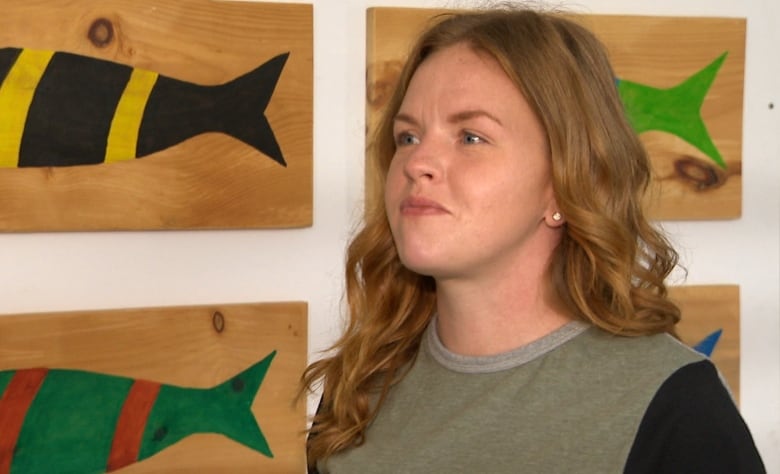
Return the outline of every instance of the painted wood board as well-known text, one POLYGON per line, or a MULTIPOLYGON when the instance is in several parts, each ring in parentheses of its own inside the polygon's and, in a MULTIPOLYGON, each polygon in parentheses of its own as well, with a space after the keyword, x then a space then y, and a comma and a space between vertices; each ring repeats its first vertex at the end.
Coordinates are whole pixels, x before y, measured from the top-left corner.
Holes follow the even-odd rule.
POLYGON ((682 318, 677 327, 679 336, 684 343, 694 346, 718 330, 723 330, 712 353, 711 358, 725 379, 735 399, 739 401, 740 373, 740 312, 739 285, 687 285, 670 287, 670 296, 681 308, 682 318))
MULTIPOLYGON (((250 408, 273 454, 271 458, 219 434, 199 433, 189 436, 154 455, 116 471, 124 473, 221 472, 241 473, 258 472, 295 473, 305 471, 303 431, 306 423, 305 405, 293 403, 298 381, 307 361, 307 305, 301 302, 171 307, 0 316, 0 375, 4 370, 32 368, 72 369, 100 374, 106 381, 102 386, 109 387, 116 377, 126 377, 182 387, 206 389, 227 380, 276 351, 250 408)), ((0 466, 4 455, 1 448, 8 429, 0 425, 0 466)))
MULTIPOLYGON (((737 18, 710 18, 598 15, 572 15, 574 19, 581 22, 595 32, 608 48, 616 74, 622 81, 635 82, 658 89, 668 89, 679 85, 726 54, 700 107, 700 116, 722 161, 722 166, 711 157, 714 151, 705 152, 673 133, 651 130, 639 134, 651 156, 654 172, 654 178, 647 203, 648 214, 655 219, 729 219, 741 216, 742 111, 746 20, 737 18)), ((368 9, 367 18, 367 131, 373 130, 380 111, 392 92, 403 62, 412 41, 434 16, 447 10, 381 7, 368 9)), ((367 176, 367 188, 373 185, 373 176, 367 176)))
MULTIPOLYGON (((56 71, 103 69, 95 81, 96 96, 85 96, 82 116, 80 107, 51 107, 36 115, 26 108, 28 128, 33 115, 42 117, 39 133, 23 142, 41 147, 54 135, 72 131, 74 137, 88 136, 98 126, 107 128, 106 119, 92 127, 73 125, 91 111, 104 78, 127 65, 136 72, 159 75, 143 113, 139 134, 138 154, 144 142, 166 147, 134 160, 77 166, 0 167, 0 187, 4 193, 0 206, 0 231, 27 231, 261 228, 302 227, 312 224, 312 5, 204 0, 171 1, 73 0, 65 3, 54 0, 33 0, 5 5, 0 21, 0 57, 4 48, 24 48, 25 53, 43 51, 73 54, 87 59, 85 68, 55 68, 54 58, 42 75, 56 86, 80 82, 64 72, 52 79, 56 71), (284 53, 289 55, 275 64, 275 74, 267 73, 255 88, 247 82, 234 82, 231 91, 217 93, 215 87, 256 71, 284 53), (286 167, 272 157, 268 128, 276 141, 286 167), (176 84, 181 95, 161 92, 163 79, 176 84), (264 97, 268 104, 240 111, 235 104, 261 102, 264 97), (157 105, 157 127, 151 118, 151 104, 157 105)), ((59 148, 95 146, 98 141, 66 136, 67 143, 59 148)), ((79 162, 87 160, 87 152, 78 147, 72 159, 79 162)), ((0 134, 10 119, 0 111, 0 134)), ((33 153, 32 161, 47 154, 33 153)), ((115 117, 134 117, 117 112, 115 117)))

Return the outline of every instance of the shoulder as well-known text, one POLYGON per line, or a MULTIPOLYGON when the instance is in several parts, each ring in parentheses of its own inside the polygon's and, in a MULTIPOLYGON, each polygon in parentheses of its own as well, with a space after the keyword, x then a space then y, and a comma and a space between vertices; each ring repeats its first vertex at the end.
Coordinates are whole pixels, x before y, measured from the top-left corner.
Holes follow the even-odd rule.
POLYGON ((649 359, 659 364, 674 367, 705 359, 704 355, 698 352, 666 333, 641 336, 621 336, 612 334, 594 327, 583 333, 582 342, 610 357, 618 356, 625 360, 632 361, 636 359, 643 359, 646 363, 649 359))
POLYGON ((675 472, 698 473, 764 473, 764 468, 749 431, 714 365, 706 359, 684 365, 673 372, 661 385, 649 405, 640 424, 626 464, 625 473, 660 473, 675 472))
POLYGON ((589 360, 588 366, 604 376, 610 375, 617 384, 622 380, 631 385, 633 391, 641 386, 655 394, 658 388, 670 375, 683 366, 707 359, 704 355, 687 346, 668 334, 661 334, 631 337, 614 335, 593 326, 571 342, 568 355, 578 361, 589 360))

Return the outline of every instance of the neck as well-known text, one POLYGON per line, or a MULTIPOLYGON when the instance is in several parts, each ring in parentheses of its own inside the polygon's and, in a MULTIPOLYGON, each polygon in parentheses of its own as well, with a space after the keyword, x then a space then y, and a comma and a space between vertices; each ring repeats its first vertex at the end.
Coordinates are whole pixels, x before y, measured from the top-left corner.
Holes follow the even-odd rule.
POLYGON ((450 351, 463 355, 492 355, 502 353, 522 346, 549 334, 572 320, 560 303, 547 278, 540 276, 523 280, 499 279, 489 282, 437 281, 437 329, 442 342, 450 351))

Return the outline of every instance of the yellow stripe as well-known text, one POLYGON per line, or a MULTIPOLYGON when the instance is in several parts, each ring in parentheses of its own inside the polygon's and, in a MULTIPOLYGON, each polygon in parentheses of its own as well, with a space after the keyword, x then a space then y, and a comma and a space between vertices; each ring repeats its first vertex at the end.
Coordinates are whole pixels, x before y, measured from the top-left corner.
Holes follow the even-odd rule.
POLYGON ((54 52, 48 51, 22 50, 15 63, 8 73, 0 88, 0 167, 18 167, 21 143, 29 108, 37 86, 54 52))
POLYGON ((126 87, 120 99, 112 121, 107 143, 105 159, 105 163, 134 159, 136 155, 137 139, 144 110, 150 94, 157 80, 158 74, 153 72, 134 69, 126 87))

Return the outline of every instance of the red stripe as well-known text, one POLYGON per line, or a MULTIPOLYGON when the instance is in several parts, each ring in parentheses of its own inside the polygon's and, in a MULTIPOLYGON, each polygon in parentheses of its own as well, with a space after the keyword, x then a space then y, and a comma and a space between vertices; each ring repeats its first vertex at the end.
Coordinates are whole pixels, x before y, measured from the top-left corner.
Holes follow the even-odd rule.
POLYGON ((123 406, 117 423, 107 464, 106 473, 133 463, 138 460, 142 439, 148 416, 155 402, 160 389, 160 384, 142 380, 136 380, 131 387, 123 406))
POLYGON ((46 376, 48 369, 44 368, 17 370, 0 398, 0 473, 4 474, 10 472, 11 463, 18 438, 28 410, 46 376))

